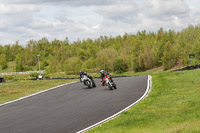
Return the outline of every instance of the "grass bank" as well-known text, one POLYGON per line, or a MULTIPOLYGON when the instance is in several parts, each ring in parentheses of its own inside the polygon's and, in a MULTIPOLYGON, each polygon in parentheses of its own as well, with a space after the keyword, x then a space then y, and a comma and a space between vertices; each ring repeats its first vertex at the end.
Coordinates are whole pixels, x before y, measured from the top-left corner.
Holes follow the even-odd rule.
POLYGON ((133 107, 116 118, 93 129, 87 132, 90 133, 134 133, 132 132, 139 133, 176 133, 174 132, 186 133, 190 132, 195 133, 200 133, 200 70, 194 70, 192 71, 170 72, 169 71, 165 72, 161 71, 159 72, 139 73, 140 75, 147 74, 152 75, 153 79, 153 86, 151 92, 148 97, 143 100, 138 104, 133 107))
POLYGON ((6 82, 2 84, 0 84, 0 104, 4 103, 5 102, 20 98, 40 91, 51 88, 52 87, 62 84, 67 83, 74 81, 75 80, 20 80, 18 81, 6 82))

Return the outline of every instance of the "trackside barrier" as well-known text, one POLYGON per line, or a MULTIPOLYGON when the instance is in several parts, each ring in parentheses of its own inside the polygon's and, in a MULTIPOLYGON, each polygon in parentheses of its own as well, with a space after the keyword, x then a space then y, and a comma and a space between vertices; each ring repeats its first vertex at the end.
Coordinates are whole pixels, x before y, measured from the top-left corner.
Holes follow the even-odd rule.
MULTIPOLYGON (((4 73, 0 73, 0 75, 4 76, 3 75, 5 76, 6 75, 18 75, 27 74, 36 73, 40 73, 40 71, 27 71, 25 72, 12 72, 4 73)), ((42 74, 44 71, 41 71, 42 74)))
MULTIPOLYGON (((60 77, 56 78, 45 78, 44 76, 44 79, 51 80, 64 79, 79 79, 79 77, 63 78, 60 77)), ((123 75, 125 76, 112 76, 112 78, 116 78, 125 77, 130 77, 132 76, 127 76, 123 75)), ((93 77, 91 78, 99 79, 101 77, 93 77)), ((31 79, 27 79, 30 80, 38 80, 35 78, 31 79)))
POLYGON ((178 71, 190 70, 199 69, 200 68, 200 64, 192 66, 189 66, 179 69, 174 70, 171 72, 178 71))
POLYGON ((4 77, 0 77, 0 83, 3 83, 4 81, 4 77))

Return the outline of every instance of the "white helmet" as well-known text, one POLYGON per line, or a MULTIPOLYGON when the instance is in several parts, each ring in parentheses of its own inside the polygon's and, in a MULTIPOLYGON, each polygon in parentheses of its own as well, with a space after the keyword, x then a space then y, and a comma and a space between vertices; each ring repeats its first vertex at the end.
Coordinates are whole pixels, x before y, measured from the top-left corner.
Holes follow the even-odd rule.
POLYGON ((100 74, 101 72, 103 75, 104 71, 105 70, 100 70, 100 74))

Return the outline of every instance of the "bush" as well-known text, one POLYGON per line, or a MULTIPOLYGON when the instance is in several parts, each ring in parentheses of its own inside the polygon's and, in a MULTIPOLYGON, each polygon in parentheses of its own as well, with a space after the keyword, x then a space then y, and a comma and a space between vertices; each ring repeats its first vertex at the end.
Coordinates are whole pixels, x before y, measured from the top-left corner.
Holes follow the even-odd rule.
POLYGON ((31 77, 38 78, 38 76, 41 74, 34 72, 36 73, 31 73, 30 75, 31 77))
POLYGON ((196 58, 192 60, 191 61, 189 65, 193 66, 199 64, 198 58, 197 60, 196 58))
MULTIPOLYGON (((38 73, 34 72, 36 73, 31 73, 30 76, 35 78, 38 79, 38 78, 40 74, 41 73, 38 73)), ((50 78, 49 74, 47 73, 43 73, 41 74, 43 78, 50 78)))
POLYGON ((3 70, 7 68, 8 68, 8 67, 5 54, 1 54, 3 55, 0 55, 0 65, 2 69, 3 70))
POLYGON ((25 66, 23 69, 23 71, 32 71, 32 68, 28 66, 25 66))
POLYGON ((128 66, 123 60, 118 58, 119 59, 116 59, 114 66, 114 71, 118 73, 127 72, 128 70, 128 66))
POLYGON ((82 61, 79 59, 81 58, 75 57, 71 57, 73 58, 69 58, 65 64, 65 73, 68 74, 79 74, 80 69, 81 71, 82 61))
POLYGON ((10 76, 5 76, 4 79, 7 80, 13 80, 14 78, 14 76, 12 76, 8 75, 10 76))

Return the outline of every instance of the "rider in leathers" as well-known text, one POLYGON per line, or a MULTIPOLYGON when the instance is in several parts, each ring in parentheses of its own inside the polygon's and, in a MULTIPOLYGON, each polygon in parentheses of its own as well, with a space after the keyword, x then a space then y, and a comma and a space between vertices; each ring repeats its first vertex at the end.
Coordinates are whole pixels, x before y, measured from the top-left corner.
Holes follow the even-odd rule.
MULTIPOLYGON (((100 76, 101 80, 101 85, 104 86, 105 86, 105 82, 104 77, 111 74, 108 74, 110 73, 103 71, 105 70, 101 70, 100 72, 101 74, 101 78, 100 76)), ((112 80, 112 77, 109 78, 112 80)))
POLYGON ((81 82, 83 81, 81 80, 85 74, 92 82, 94 88, 95 86, 96 88, 96 85, 92 77, 85 72, 84 72, 81 70, 79 74, 80 83, 81 82))

